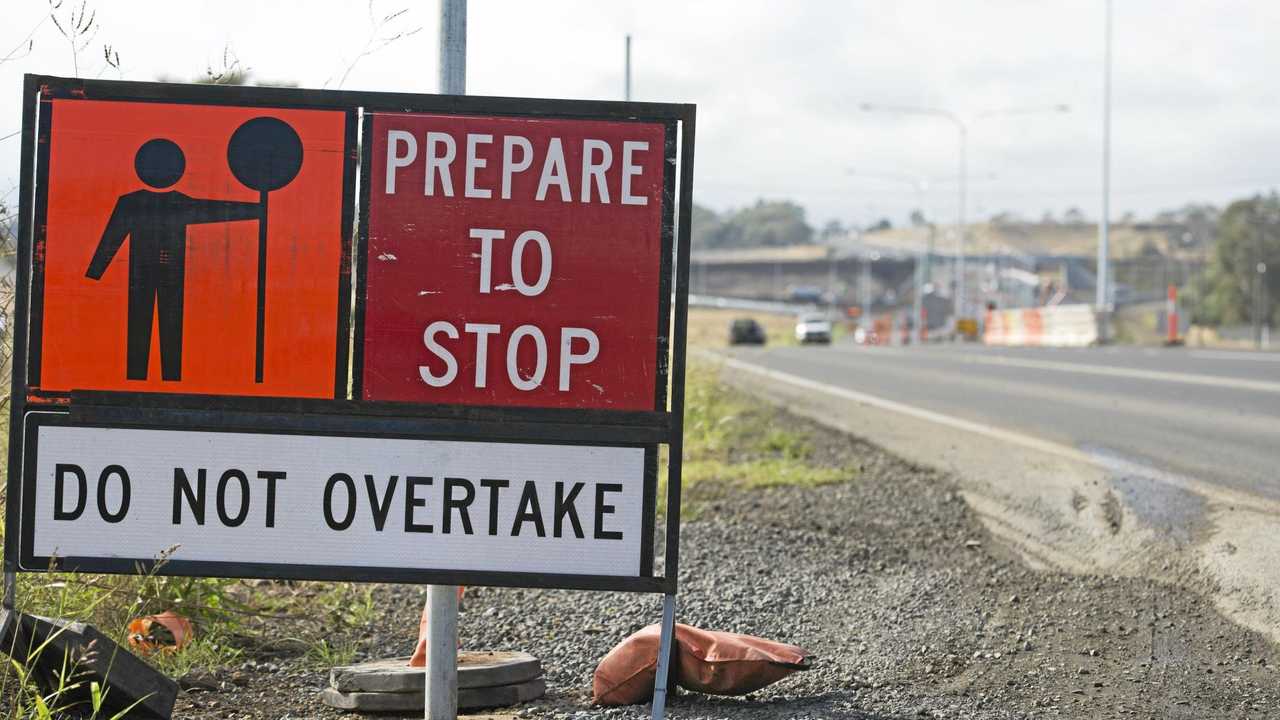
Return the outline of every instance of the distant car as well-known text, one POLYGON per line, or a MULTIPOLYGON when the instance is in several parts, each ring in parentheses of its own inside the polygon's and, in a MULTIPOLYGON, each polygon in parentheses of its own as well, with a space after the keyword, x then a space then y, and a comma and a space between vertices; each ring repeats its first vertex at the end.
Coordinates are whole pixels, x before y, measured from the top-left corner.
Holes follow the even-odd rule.
POLYGON ((822 302, 824 298, 822 289, 817 287, 803 286, 790 288, 790 298, 792 302, 801 303, 818 303, 822 302))
POLYGON ((830 344, 832 337, 832 324, 824 315, 803 315, 798 318, 795 328, 795 334, 796 340, 802 343, 811 343, 830 344))
POLYGON ((751 318, 741 318, 733 320, 730 326, 729 341, 731 345, 740 345, 744 344, 763 345, 767 342, 765 333, 761 325, 755 320, 751 318))

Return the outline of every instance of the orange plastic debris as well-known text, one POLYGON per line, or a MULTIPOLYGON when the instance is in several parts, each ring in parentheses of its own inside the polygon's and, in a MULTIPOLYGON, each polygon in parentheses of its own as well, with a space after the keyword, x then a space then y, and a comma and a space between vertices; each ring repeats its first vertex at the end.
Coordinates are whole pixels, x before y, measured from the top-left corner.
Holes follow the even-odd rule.
POLYGON ((173 652, 186 646, 192 640, 194 633, 192 624, 189 619, 172 611, 166 611, 162 613, 133 619, 128 626, 128 641, 131 647, 143 655, 148 655, 154 652, 173 652))
MULTIPOLYGON (((812 655, 801 648, 752 636, 716 631, 708 631, 681 624, 675 626, 676 660, 671 669, 676 684, 689 690, 720 695, 741 695, 760 689, 796 671, 809 669, 812 655)), ((647 702, 653 695, 660 638, 660 625, 653 624, 633 634, 609 652, 596 669, 593 680, 593 700, 600 705, 624 705, 647 702)))
MULTIPOLYGON (((425 667, 426 661, 426 651, 428 620, 428 608, 425 603, 420 620, 418 640, 413 653, 408 664, 411 667, 425 667)), ((460 602, 464 596, 465 588, 459 585, 457 593, 460 602)))

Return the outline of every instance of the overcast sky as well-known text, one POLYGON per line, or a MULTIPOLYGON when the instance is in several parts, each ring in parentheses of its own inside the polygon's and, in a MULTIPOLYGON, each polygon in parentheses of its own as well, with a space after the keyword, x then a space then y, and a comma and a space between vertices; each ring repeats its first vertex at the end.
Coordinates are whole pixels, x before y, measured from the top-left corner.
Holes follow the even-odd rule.
MULTIPOLYGON (((1071 112, 987 117, 970 124, 971 213, 984 216, 1007 209, 1035 218, 1076 205, 1095 218, 1100 208, 1103 0, 648 1, 640 2, 470 0, 468 90, 473 94, 621 100, 623 89, 623 37, 632 32, 635 99, 698 104, 696 197, 718 211, 767 198, 796 200, 816 226, 832 218, 861 224, 884 215, 899 223, 918 202, 910 184, 847 174, 933 177, 924 201, 930 214, 949 221, 956 210, 957 132, 946 120, 861 112, 861 103, 941 107, 966 118, 1001 109, 1069 105, 1071 112)), ((1280 45, 1271 37, 1280 25, 1280 4, 1270 0, 1117 0, 1114 19, 1113 217, 1132 209, 1141 215, 1193 201, 1221 202, 1280 186, 1280 45)), ((80 59, 81 75, 134 80, 198 76, 208 65, 218 66, 226 46, 260 78, 292 81, 306 87, 334 86, 369 38, 367 3, 312 0, 308 2, 89 0, 101 28, 80 59), (101 62, 103 41, 119 49, 121 74, 101 62)), ((423 30, 359 61, 346 79, 345 89, 435 92, 437 85, 437 5, 434 1, 381 0, 373 7, 380 14, 411 7, 392 29, 423 30)), ((0 66, 0 137, 19 129, 18 93, 22 72, 72 75, 71 52, 47 16, 46 0, 7 0, 0 30, 0 55, 20 44, 34 27, 35 52, 0 66)), ((18 137, 0 140, 2 195, 17 176, 18 137)))

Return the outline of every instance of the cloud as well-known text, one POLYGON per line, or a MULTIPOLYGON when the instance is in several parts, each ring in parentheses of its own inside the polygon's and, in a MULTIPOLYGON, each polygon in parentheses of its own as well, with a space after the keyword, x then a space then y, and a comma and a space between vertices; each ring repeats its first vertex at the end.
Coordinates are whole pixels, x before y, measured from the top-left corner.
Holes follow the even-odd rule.
MULTIPOLYGON (((1031 216, 1076 205, 1095 216, 1100 203, 1103 0, 828 2, 767 2, 763 0, 658 0, 623 3, 550 0, 534 3, 470 3, 468 85, 473 93, 520 96, 621 99, 624 34, 632 32, 635 98, 699 104, 696 187, 699 201, 720 209, 747 204, 761 196, 793 199, 806 206, 815 225, 831 217, 864 223, 884 214, 901 220, 921 200, 902 183, 847 176, 846 167, 940 178, 924 201, 937 217, 954 215, 957 133, 945 120, 861 113, 862 102, 946 107, 967 118, 991 109, 1070 104, 1070 115, 1024 115, 983 119, 970 127, 973 206, 992 212, 1008 208, 1031 216)), ((1127 0, 1115 4, 1114 209, 1148 212, 1190 201, 1220 201, 1280 184, 1280 151, 1274 119, 1280 115, 1280 90, 1271 77, 1280 55, 1268 32, 1280 22, 1280 4, 1257 0, 1206 3, 1127 0)), ((318 87, 341 72, 363 46, 368 30, 365 2, 264 3, 241 0, 194 3, 101 3, 101 39, 119 48, 129 80, 196 76, 229 45, 258 75, 318 87)), ((380 1, 378 10, 410 7, 409 25, 423 25, 423 32, 358 62, 346 88, 432 92, 436 87, 437 32, 434 5, 380 1)), ((44 27, 32 56, 0 67, 0 87, 18 88, 21 72, 68 73, 70 55, 51 27, 44 27)), ((32 1, 13 8, 0 35, 0 45, 12 46, 41 18, 43 5, 32 1)), ((0 161, 16 176, 18 142, 0 142, 0 161)), ((0 136, 19 125, 19 108, 10 104, 0 118, 0 136)), ((97 74, 97 46, 88 53, 97 74)))

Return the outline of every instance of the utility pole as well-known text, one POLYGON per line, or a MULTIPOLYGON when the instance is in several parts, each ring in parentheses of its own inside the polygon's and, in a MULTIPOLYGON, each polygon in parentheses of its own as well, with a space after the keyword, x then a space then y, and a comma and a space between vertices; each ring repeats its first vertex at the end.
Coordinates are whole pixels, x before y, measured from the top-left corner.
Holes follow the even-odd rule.
POLYGON ((1097 311, 1105 316, 1110 310, 1109 267, 1109 217, 1110 195, 1111 93, 1112 37, 1112 0, 1105 0, 1104 80, 1103 101, 1103 151, 1102 174, 1102 206, 1099 224, 1099 233, 1097 255, 1096 306, 1097 311))
POLYGON ((1263 296, 1266 267, 1265 263, 1258 261, 1255 267, 1255 271, 1253 299, 1253 310, 1252 314, 1255 345, 1258 350, 1262 348, 1262 339, 1265 310, 1263 296))
POLYGON ((629 102, 632 98, 631 81, 631 34, 625 35, 625 64, 624 99, 629 102))
POLYGON ((833 245, 828 248, 828 267, 827 294, 828 316, 832 316, 836 303, 836 296, 837 271, 838 255, 837 248, 833 245))
MULTIPOLYGON (((457 720, 457 629, 459 602, 457 586, 430 585, 428 589, 427 608, 428 619, 425 675, 424 720, 457 720)), ((466 91, 466 24, 467 0, 440 0, 439 71, 439 90, 441 94, 464 95, 466 91)))
POLYGON ((1257 349, 1268 349, 1270 342, 1270 322, 1269 313, 1270 303, 1266 281, 1267 264, 1260 261, 1256 266, 1259 291, 1259 311, 1260 327, 1257 339, 1257 349))
MULTIPOLYGON (((868 327, 872 320, 871 311, 873 302, 872 289, 872 263, 879 259, 878 253, 869 251, 863 246, 861 250, 861 279, 859 283, 860 301, 862 307, 861 317, 868 327)), ((861 246, 864 237, 863 232, 858 230, 858 241, 861 246)))

